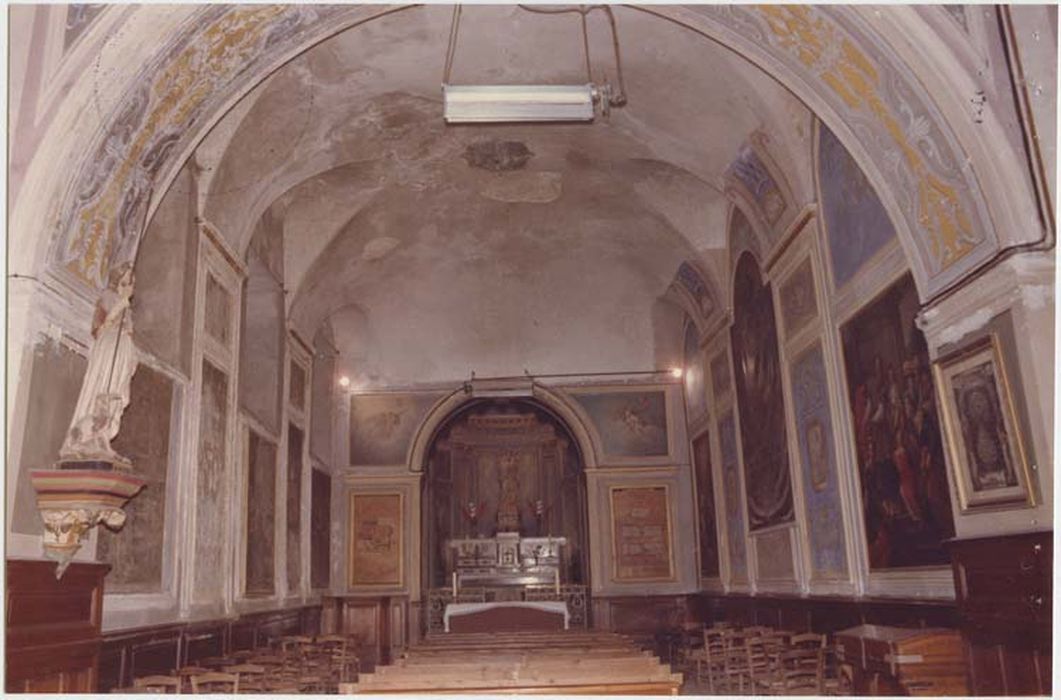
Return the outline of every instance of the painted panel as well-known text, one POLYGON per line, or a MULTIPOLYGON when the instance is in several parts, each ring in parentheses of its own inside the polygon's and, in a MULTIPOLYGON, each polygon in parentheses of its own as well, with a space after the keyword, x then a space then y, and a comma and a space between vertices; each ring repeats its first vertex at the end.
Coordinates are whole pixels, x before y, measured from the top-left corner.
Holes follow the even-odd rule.
POLYGON ((734 284, 734 321, 730 331, 734 362, 734 382, 741 419, 740 427, 749 523, 751 531, 794 520, 794 514, 786 436, 786 424, 776 326, 771 285, 762 282, 757 265, 751 255, 742 255, 737 268, 734 284))
POLYGON ((715 305, 709 287, 696 267, 687 261, 682 261, 675 276, 696 303, 698 310, 703 318, 707 318, 713 312, 715 305))
POLYGON ((674 565, 671 544, 671 533, 668 489, 664 486, 639 486, 635 487, 612 487, 610 491, 611 501, 613 560, 613 578, 614 582, 669 581, 674 579, 674 565))
POLYGON ((288 593, 300 591, 301 585, 301 510, 303 458, 303 432, 293 424, 289 424, 288 433, 288 443, 286 521, 287 554, 286 559, 288 593))
POLYGON ((914 322, 920 307, 913 280, 908 274, 843 326, 842 334, 851 412, 854 424, 870 567, 874 569, 949 564, 943 543, 955 534, 944 461, 937 408, 925 338, 914 322))
POLYGON ((818 170, 823 225, 825 229, 836 287, 842 287, 877 252, 895 237, 894 227, 868 179, 841 143, 824 124, 819 123, 818 170))
POLYGON ((698 508, 697 517, 699 528, 700 552, 700 573, 702 577, 718 577, 720 572, 719 561, 719 550, 711 459, 710 454, 710 433, 705 431, 692 443, 698 508))
POLYGON ((222 600, 224 587, 223 569, 224 533, 224 513, 228 512, 224 491, 227 457, 228 375, 204 359, 202 370, 202 390, 200 410, 198 474, 196 486, 196 527, 195 548, 196 552, 194 596, 197 601, 214 602, 222 600))
POLYGON ((167 478, 170 448, 170 434, 174 389, 173 380, 141 363, 130 382, 130 403, 123 414, 120 431, 112 445, 117 452, 130 460, 136 475, 148 481, 145 488, 125 505, 126 522, 120 532, 114 533, 103 526, 98 529, 97 559, 111 564, 112 568, 107 577, 107 592, 140 593, 157 592, 161 590, 167 478))
POLYGON ((207 273, 204 306, 204 328, 206 333, 223 345, 227 347, 231 336, 231 296, 212 274, 207 273))
POLYGON ((732 411, 728 411, 718 420, 718 429, 724 486, 724 496, 727 526, 727 544, 733 581, 747 581, 746 543, 745 539, 743 498, 740 488, 739 464, 736 441, 736 424, 732 411))
POLYGON ((813 578, 846 577, 847 567, 844 537, 844 527, 837 473, 832 419, 828 401, 828 391, 824 360, 820 344, 816 343, 792 362, 790 375, 798 440, 813 578))
POLYGON ((763 260, 763 252, 760 247, 759 240, 749 220, 741 209, 734 206, 731 213, 729 243, 730 269, 735 269, 737 260, 742 252, 747 250, 753 253, 757 260, 763 260))
POLYGON ((249 434, 246 528, 246 553, 245 590, 247 595, 272 595, 275 591, 275 560, 274 556, 276 501, 276 473, 277 447, 252 430, 249 434))
POLYGON ((729 395, 731 388, 731 376, 727 349, 722 351, 711 360, 710 365, 710 370, 715 400, 720 401, 729 395))
POLYGON ((703 356, 699 348, 699 337, 695 324, 689 323, 685 332, 683 362, 686 405, 688 410, 688 419, 691 424, 703 417, 707 409, 707 405, 704 381, 704 367, 703 356))
POLYGON ((789 339, 817 318, 818 314, 813 273, 810 260, 806 259, 782 284, 780 290, 781 314, 785 338, 789 339))
POLYGON ((313 469, 311 484, 311 504, 310 571, 311 587, 315 589, 328 588, 330 581, 330 536, 331 514, 331 475, 319 469, 313 469))
POLYGON ((350 586, 371 585, 397 586, 402 584, 403 499, 401 493, 352 493, 350 505, 350 586))
POLYGON ((412 438, 427 412, 442 395, 441 394, 395 394, 355 395, 350 398, 350 462, 354 465, 391 465, 404 464, 412 438))
POLYGON ((734 160, 727 169, 726 174, 742 184, 758 207, 767 221, 771 224, 778 222, 786 207, 786 202, 777 184, 751 144, 745 143, 740 148, 734 160))
POLYGON ((306 373, 302 366, 293 360, 290 364, 289 389, 289 402, 295 408, 301 411, 305 409, 306 378, 306 373))
POLYGON ((768 581, 794 581, 794 570, 790 534, 788 528, 756 536, 757 575, 759 580, 768 581))
POLYGON ((628 457, 666 456, 669 452, 668 444, 666 408, 666 396, 664 391, 633 391, 592 394, 578 394, 573 397, 583 407, 596 428, 606 455, 628 457))

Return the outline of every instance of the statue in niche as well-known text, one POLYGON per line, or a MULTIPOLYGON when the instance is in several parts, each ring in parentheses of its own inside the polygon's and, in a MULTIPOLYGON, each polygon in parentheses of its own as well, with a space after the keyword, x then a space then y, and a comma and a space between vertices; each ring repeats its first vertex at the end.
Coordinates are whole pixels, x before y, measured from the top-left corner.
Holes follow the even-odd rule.
POLYGON ((518 531, 520 526, 519 505, 518 454, 514 452, 505 452, 500 459, 500 492, 497 516, 498 530, 502 532, 511 532, 518 531))
POLYGON ((110 272, 108 286, 98 299, 92 323, 93 342, 89 352, 86 372, 68 432, 59 455, 61 463, 77 462, 102 463, 129 467, 129 461, 112 450, 111 442, 119 432, 121 417, 130 400, 130 382, 138 364, 136 352, 132 337, 131 299, 134 281, 132 263, 123 263, 110 272))

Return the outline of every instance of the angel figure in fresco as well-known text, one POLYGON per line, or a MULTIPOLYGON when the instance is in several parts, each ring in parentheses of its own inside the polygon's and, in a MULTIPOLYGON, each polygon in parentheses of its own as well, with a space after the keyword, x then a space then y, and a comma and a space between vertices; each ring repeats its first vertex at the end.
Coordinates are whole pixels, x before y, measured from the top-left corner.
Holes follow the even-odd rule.
POLYGON ((97 301, 91 329, 94 341, 89 352, 86 372, 68 432, 60 452, 60 461, 102 461, 127 464, 127 460, 116 453, 109 444, 119 432, 121 417, 130 400, 130 383, 138 364, 132 333, 131 300, 134 281, 132 263, 123 263, 110 271, 108 286, 97 301))

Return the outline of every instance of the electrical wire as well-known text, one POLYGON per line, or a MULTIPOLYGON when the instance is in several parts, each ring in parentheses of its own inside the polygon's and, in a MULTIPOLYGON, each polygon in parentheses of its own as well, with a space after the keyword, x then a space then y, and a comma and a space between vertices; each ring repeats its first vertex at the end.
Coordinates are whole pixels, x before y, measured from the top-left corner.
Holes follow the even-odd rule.
POLYGON ((444 85, 449 83, 455 52, 458 33, 462 9, 461 4, 456 4, 454 7, 445 61, 443 79, 442 81, 444 85))

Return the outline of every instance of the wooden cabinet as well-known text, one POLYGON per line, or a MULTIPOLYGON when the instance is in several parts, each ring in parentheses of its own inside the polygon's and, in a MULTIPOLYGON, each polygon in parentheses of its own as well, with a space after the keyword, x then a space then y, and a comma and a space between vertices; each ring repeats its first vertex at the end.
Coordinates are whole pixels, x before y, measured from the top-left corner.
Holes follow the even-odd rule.
POLYGON ((857 695, 963 695, 967 693, 965 680, 966 672, 960 636, 956 630, 941 628, 918 629, 877 625, 861 625, 835 634, 838 660, 849 667, 853 673, 853 688, 857 695))
POLYGON ((1049 695, 1051 691, 1052 557, 1052 532, 1038 532, 1016 535, 951 541, 950 547, 963 636, 965 641, 970 693, 980 695, 1049 695))
POLYGON ((104 577, 111 567, 103 564, 71 564, 59 581, 55 577, 56 563, 47 561, 7 559, 6 564, 6 666, 5 689, 9 692, 95 692, 97 688, 98 659, 101 642, 101 616, 104 577))

